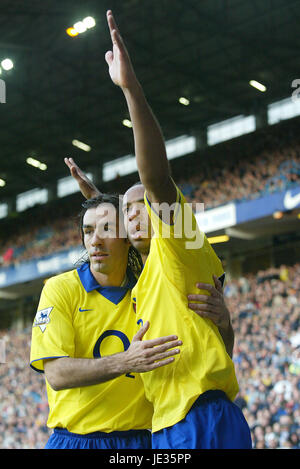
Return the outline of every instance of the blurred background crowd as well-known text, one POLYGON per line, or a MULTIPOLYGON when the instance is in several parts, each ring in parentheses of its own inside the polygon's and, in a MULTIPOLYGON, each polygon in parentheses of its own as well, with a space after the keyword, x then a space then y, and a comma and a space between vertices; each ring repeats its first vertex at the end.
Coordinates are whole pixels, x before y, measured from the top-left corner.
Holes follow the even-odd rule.
MULTIPOLYGON (((242 410, 251 428, 254 449, 274 448, 300 449, 300 263, 288 265, 245 274, 236 278, 228 277, 224 292, 226 302, 231 312, 235 338, 233 358, 240 387, 240 391, 235 402, 242 410)), ((254 136, 248 135, 210 148, 203 154, 191 156, 187 166, 185 158, 173 161, 172 168, 174 178, 190 203, 204 202, 205 210, 233 201, 240 203, 246 200, 263 197, 274 192, 286 190, 300 184, 300 136, 297 121, 256 132, 254 136)), ((29 367, 31 324, 24 329, 7 328, 0 330, 0 343, 5 344, 6 356, 5 363, 0 364, 0 448, 43 448, 51 431, 46 426, 48 411, 47 398, 43 375, 35 372, 29 367)), ((74 247, 79 245, 78 212, 74 213, 75 205, 80 212, 81 193, 72 204, 62 199, 58 206, 34 207, 22 225, 11 221, 11 232, 0 233, 0 265, 9 266, 74 247)), ((133 181, 114 180, 114 190, 122 193, 133 181)), ((104 187, 104 191, 109 191, 110 187, 104 187)))
MULTIPOLYGON (((235 401, 242 410, 250 426, 255 449, 275 448, 300 449, 300 263, 293 266, 283 266, 266 270, 228 281, 224 290, 225 299, 232 316, 233 327, 235 332, 235 343, 233 355, 240 391, 235 401)), ((35 372, 29 366, 29 357, 31 334, 31 328, 20 331, 9 329, 0 331, 0 340, 6 343, 6 363, 0 366, 0 448, 33 449, 43 448, 50 434, 46 424, 48 412, 47 398, 43 375, 35 372)))
MULTIPOLYGON (((206 217, 212 223, 207 232, 228 234, 229 242, 218 245, 226 274, 225 299, 231 314, 235 337, 233 357, 240 389, 235 401, 242 410, 250 426, 254 449, 300 449, 300 135, 299 32, 300 0, 263 2, 200 2, 195 0, 187 2, 143 2, 127 0, 118 3, 118 20, 128 30, 129 48, 136 51, 137 66, 165 135, 173 178, 194 210, 208 210, 233 202, 232 211, 225 209, 206 217), (282 213, 263 216, 258 209, 268 207, 272 195, 277 193, 285 208, 282 213), (241 204, 254 199, 252 211, 241 204), (292 190, 291 203, 285 203, 287 190, 292 190), (262 80, 257 89, 250 77, 262 80), (219 231, 219 221, 225 224, 219 231)), ((66 2, 32 1, 20 8, 21 1, 1 0, 1 42, 3 53, 13 51, 14 60, 1 58, 0 96, 7 89, 7 103, 1 107, 5 116, 1 125, 0 212, 0 449, 43 449, 51 432, 47 427, 48 406, 44 376, 32 370, 29 365, 31 329, 40 290, 46 276, 65 268, 64 257, 68 261, 80 251, 61 253, 80 246, 79 215, 84 196, 67 179, 70 174, 63 161, 64 156, 73 157, 84 172, 90 173, 101 191, 123 194, 139 177, 129 165, 134 149, 129 119, 120 120, 128 113, 119 106, 120 96, 107 78, 107 66, 103 67, 102 46, 106 51, 107 31, 102 28, 106 1, 72 2, 72 14, 66 2), (85 28, 86 20, 75 19, 78 12, 87 8, 97 13, 96 29, 85 28), (72 16, 77 28, 67 27, 72 16), (49 255, 42 263, 35 260, 49 255)))

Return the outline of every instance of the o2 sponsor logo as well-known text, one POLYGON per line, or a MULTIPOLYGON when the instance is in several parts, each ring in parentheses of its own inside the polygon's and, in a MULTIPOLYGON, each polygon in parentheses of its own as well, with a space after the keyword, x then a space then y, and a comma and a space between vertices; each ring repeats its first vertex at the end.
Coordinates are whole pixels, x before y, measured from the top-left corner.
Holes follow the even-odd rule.
MULTIPOLYGON (((114 336, 119 338, 122 342, 123 343, 124 351, 125 351, 129 348, 130 344, 130 342, 126 334, 118 330, 108 330, 104 332, 103 332, 98 339, 94 347, 93 354, 94 358, 101 358, 100 347, 103 340, 110 336, 114 336)), ((127 373, 125 376, 129 378, 135 378, 135 376, 130 374, 131 373, 127 373)))

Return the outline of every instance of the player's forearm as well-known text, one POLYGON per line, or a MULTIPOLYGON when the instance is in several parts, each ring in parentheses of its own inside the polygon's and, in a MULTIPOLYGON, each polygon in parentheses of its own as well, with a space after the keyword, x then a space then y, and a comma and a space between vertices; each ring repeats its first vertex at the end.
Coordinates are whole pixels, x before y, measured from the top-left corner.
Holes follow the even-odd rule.
POLYGON ((177 348, 183 344, 176 336, 172 335, 150 340, 142 340, 149 327, 149 322, 147 321, 134 336, 130 345, 126 351, 116 354, 94 359, 84 359, 64 357, 60 358, 44 360, 44 369, 47 381, 55 391, 93 385, 108 381, 130 372, 137 373, 144 373, 163 366, 167 366, 174 361, 175 357, 181 350, 177 348))
POLYGON ((46 378, 51 387, 56 391, 80 387, 95 385, 114 379, 130 371, 126 368, 125 353, 120 353, 96 359, 64 358, 58 358, 53 360, 45 361, 44 366, 46 378))
POLYGON ((169 164, 167 158, 164 140, 161 129, 147 101, 140 85, 137 81, 131 88, 122 89, 125 96, 129 111, 133 129, 134 137, 136 160, 141 181, 148 193, 154 193, 161 190, 166 184, 170 184, 170 175, 169 164))

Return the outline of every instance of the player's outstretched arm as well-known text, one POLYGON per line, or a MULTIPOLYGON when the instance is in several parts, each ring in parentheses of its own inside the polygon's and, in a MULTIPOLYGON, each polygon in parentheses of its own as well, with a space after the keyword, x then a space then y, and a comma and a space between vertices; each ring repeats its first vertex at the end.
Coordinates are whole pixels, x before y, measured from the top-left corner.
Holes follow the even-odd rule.
POLYGON ((217 327, 223 340, 226 350, 230 357, 232 358, 234 343, 234 333, 231 321, 230 312, 227 307, 224 298, 222 285, 219 279, 213 275, 215 286, 204 283, 198 283, 197 286, 199 289, 208 291, 210 295, 197 294, 189 295, 188 294, 189 308, 201 317, 211 319, 217 327))
POLYGON ((148 199, 152 202, 167 202, 171 204, 176 201, 176 188, 171 178, 164 140, 160 127, 145 97, 141 86, 136 76, 127 50, 119 31, 111 11, 107 11, 107 20, 112 42, 112 49, 105 54, 105 58, 109 68, 109 73, 113 83, 121 88, 123 92, 127 103, 133 130, 135 147, 135 152, 140 179, 147 192, 148 199))
POLYGON ((95 359, 89 359, 71 358, 67 357, 47 360, 44 361, 44 369, 47 381, 55 391, 93 385, 108 381, 130 372, 143 373, 169 364, 173 362, 176 355, 180 352, 179 347, 183 344, 177 337, 172 335, 150 340, 142 340, 149 327, 148 321, 140 329, 133 339, 127 351, 116 354, 95 359))
POLYGON ((68 167, 70 171, 71 176, 77 181, 79 188, 82 194, 86 199, 90 199, 96 197, 101 194, 101 193, 92 182, 79 167, 72 158, 65 158, 64 161, 68 167))

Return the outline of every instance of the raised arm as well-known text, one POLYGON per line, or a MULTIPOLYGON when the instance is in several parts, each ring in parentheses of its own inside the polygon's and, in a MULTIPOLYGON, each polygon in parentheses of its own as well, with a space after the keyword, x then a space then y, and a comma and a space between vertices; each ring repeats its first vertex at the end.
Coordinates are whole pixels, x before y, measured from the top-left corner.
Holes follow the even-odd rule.
POLYGON ((107 11, 107 19, 111 37, 113 49, 104 55, 109 67, 109 73, 113 83, 121 88, 124 94, 127 104, 133 129, 136 158, 140 179, 146 190, 148 198, 151 202, 167 202, 171 204, 176 201, 176 189, 170 175, 169 163, 167 159, 164 139, 159 125, 146 99, 142 88, 135 74, 129 55, 119 31, 111 11, 107 11))

